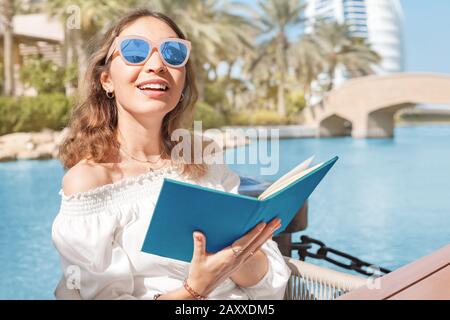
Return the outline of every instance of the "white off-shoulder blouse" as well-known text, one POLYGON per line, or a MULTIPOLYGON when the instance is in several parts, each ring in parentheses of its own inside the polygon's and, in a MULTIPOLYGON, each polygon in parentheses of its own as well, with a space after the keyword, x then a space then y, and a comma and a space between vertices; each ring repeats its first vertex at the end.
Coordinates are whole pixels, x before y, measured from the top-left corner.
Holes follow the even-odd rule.
MULTIPOLYGON (((52 240, 61 258, 63 275, 55 291, 56 299, 152 299, 156 293, 166 293, 182 287, 182 282, 188 275, 190 263, 145 253, 140 251, 162 184, 164 177, 175 179, 230 192, 237 193, 240 180, 238 175, 229 169, 226 164, 210 164, 206 175, 195 181, 190 180, 173 168, 168 167, 98 187, 88 191, 67 196, 60 189, 61 205, 52 227, 52 240)), ((269 264, 268 273, 253 287, 239 287, 229 277, 209 295, 209 299, 282 299, 290 274, 290 270, 285 263, 276 243, 269 239, 261 248, 268 258, 269 264)), ((213 204, 204 203, 211 206, 214 211, 213 204)))

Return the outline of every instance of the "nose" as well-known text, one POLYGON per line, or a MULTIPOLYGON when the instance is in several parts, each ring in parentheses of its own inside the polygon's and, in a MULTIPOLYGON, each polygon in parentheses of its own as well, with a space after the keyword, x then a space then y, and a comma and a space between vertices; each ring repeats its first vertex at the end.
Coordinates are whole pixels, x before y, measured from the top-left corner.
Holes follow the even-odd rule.
POLYGON ((156 73, 161 73, 167 71, 167 68, 162 60, 158 51, 156 48, 153 48, 149 58, 145 64, 143 69, 147 72, 151 72, 152 71, 156 73))

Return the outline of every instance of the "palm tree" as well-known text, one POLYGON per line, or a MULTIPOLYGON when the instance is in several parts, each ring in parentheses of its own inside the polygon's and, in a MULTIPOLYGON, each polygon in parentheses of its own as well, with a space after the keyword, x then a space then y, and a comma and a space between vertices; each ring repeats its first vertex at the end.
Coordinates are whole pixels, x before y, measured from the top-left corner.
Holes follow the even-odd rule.
POLYGON ((294 68, 294 78, 296 83, 300 83, 307 104, 309 104, 312 94, 312 89, 311 84, 317 79, 324 69, 323 57, 321 56, 315 41, 313 35, 309 34, 304 36, 290 48, 289 55, 289 64, 294 68))
POLYGON ((3 55, 4 81, 4 94, 8 96, 14 95, 14 79, 13 56, 13 27, 14 5, 14 0, 0 0, 0 23, 2 27, 3 31, 4 46, 3 55))
POLYGON ((321 63, 323 67, 322 71, 326 73, 328 84, 325 90, 329 91, 333 89, 335 76, 337 68, 341 67, 352 77, 365 75, 373 73, 373 66, 379 63, 381 59, 379 55, 373 50, 367 40, 362 38, 356 38, 352 36, 347 25, 334 22, 333 23, 319 22, 314 29, 314 32, 308 40, 311 50, 321 59, 321 63))
MULTIPOLYGON (((70 67, 74 62, 78 62, 78 75, 84 74, 86 66, 86 59, 88 52, 86 50, 88 42, 95 36, 99 35, 99 30, 101 30, 112 21, 130 8, 130 4, 133 4, 137 1, 125 0, 99 0, 95 1, 75 0, 54 0, 50 1, 46 1, 44 7, 48 14, 53 17, 57 17, 63 24, 65 31, 65 55, 64 59, 66 68, 70 67)), ((81 85, 82 77, 79 77, 78 83, 81 85)))
POLYGON ((274 61, 274 71, 276 76, 277 88, 277 109, 280 116, 286 116, 285 99, 285 94, 287 78, 287 53, 290 45, 287 34, 288 29, 300 27, 302 20, 301 15, 304 9, 304 5, 301 1, 295 0, 267 0, 258 2, 260 12, 256 18, 261 27, 261 33, 265 38, 258 49, 260 54, 251 68, 255 70, 261 62, 270 65, 270 61, 274 61))

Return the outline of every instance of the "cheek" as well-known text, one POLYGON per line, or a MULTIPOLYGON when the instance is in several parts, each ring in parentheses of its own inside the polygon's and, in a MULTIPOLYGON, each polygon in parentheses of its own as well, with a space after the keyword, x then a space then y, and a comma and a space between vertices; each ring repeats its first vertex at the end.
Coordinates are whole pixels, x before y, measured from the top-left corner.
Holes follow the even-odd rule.
POLYGON ((175 70, 171 71, 171 76, 173 80, 174 85, 172 89, 173 89, 174 94, 179 95, 182 93, 185 83, 186 72, 184 68, 181 70, 175 70))
POLYGON ((139 68, 135 67, 131 67, 126 65, 116 63, 118 64, 112 64, 110 72, 111 72, 111 76, 114 86, 115 91, 119 96, 121 93, 128 94, 130 90, 134 90, 135 86, 134 85, 138 77, 139 73, 139 68))

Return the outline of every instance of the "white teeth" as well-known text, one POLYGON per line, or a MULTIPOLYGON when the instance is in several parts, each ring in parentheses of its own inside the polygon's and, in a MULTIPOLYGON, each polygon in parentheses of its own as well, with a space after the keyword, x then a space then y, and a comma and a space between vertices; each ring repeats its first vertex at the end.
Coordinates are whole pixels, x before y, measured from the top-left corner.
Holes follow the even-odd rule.
POLYGON ((165 90, 163 91, 167 90, 167 86, 163 84, 155 83, 151 83, 149 84, 145 84, 139 87, 141 90, 148 89, 165 90))

